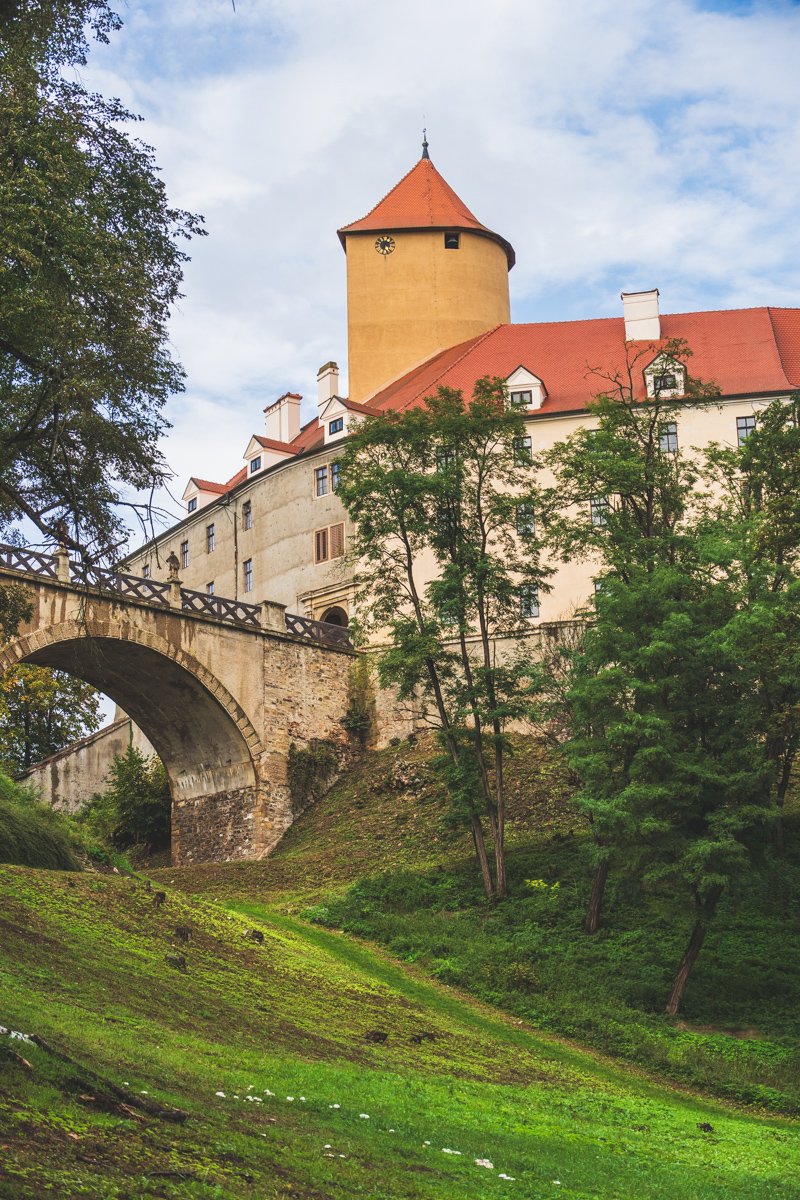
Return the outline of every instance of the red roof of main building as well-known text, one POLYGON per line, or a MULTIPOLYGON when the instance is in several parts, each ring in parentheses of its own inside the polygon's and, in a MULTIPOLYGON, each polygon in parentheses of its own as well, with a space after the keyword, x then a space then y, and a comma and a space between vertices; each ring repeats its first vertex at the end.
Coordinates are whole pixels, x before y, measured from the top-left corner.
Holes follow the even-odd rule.
MULTIPOLYGON (((615 318, 498 326, 482 335, 441 352, 369 398, 369 408, 400 410, 419 404, 441 386, 462 389, 469 394, 476 380, 485 376, 507 377, 521 365, 543 381, 547 394, 541 413, 583 410, 589 400, 603 389, 603 376, 612 375, 626 367, 624 319, 615 318)), ((800 309, 761 308, 661 315, 661 342, 630 342, 634 352, 648 348, 636 371, 640 394, 644 395, 643 370, 669 339, 684 339, 693 353, 688 365, 692 377, 717 384, 723 396, 786 392, 800 387, 800 309)))
MULTIPOLYGON (((603 379, 627 367, 624 318, 614 318, 497 326, 484 334, 438 353, 370 398, 368 405, 342 400, 346 407, 365 413, 389 410, 400 411, 420 404, 441 386, 459 388, 469 395, 477 379, 490 375, 506 379, 521 365, 544 382, 547 395, 537 415, 582 411, 592 397, 604 389, 603 379)), ((800 309, 760 308, 661 315, 661 341, 628 343, 634 354, 645 351, 635 368, 635 382, 639 395, 645 396, 643 371, 670 339, 684 339, 693 353, 688 365, 690 374, 699 380, 716 383, 722 396, 756 396, 800 390, 800 309)), ((306 423, 290 445, 255 435, 261 445, 294 452, 294 457, 324 446, 324 434, 316 417, 306 423)), ((248 478, 247 468, 242 468, 224 485, 193 479, 202 490, 227 493, 248 478)))
POLYGON ((365 217, 337 230, 340 241, 346 249, 346 234, 365 232, 434 229, 459 231, 464 230, 474 231, 499 243, 506 252, 509 269, 514 266, 515 256, 513 248, 505 239, 482 225, 444 179, 429 159, 424 156, 365 217))

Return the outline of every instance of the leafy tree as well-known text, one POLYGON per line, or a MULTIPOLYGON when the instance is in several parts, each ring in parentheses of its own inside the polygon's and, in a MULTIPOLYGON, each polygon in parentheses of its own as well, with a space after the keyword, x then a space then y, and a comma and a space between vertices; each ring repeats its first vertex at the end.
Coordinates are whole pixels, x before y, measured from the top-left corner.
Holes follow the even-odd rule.
MULTIPOLYGON (((541 504, 549 544, 562 561, 590 561, 596 568, 597 607, 600 613, 614 615, 610 606, 599 602, 613 587, 616 600, 624 597, 623 587, 659 587, 662 566, 675 566, 693 555, 694 540, 686 522, 698 476, 698 464, 670 446, 669 437, 683 410, 712 399, 717 389, 692 379, 687 368, 692 353, 683 341, 673 340, 664 347, 662 355, 686 381, 683 395, 655 386, 648 402, 637 398, 636 377, 652 358, 653 347, 629 348, 624 369, 608 376, 596 373, 606 388, 587 406, 597 425, 579 430, 544 456, 545 465, 553 472, 554 484, 544 492, 541 504)), ((579 793, 593 831, 597 863, 585 924, 587 932, 594 933, 599 926, 609 868, 622 832, 611 819, 624 820, 625 806, 610 809, 584 789, 579 793)), ((540 715, 550 705, 561 705, 561 728, 568 727, 575 738, 592 738, 591 709, 577 703, 577 695, 566 682, 553 695, 553 681, 541 680, 541 666, 530 669, 539 694, 533 707, 540 715)), ((602 670, 602 663, 581 653, 561 657, 561 674, 575 670, 575 681, 585 693, 597 692, 596 704, 604 704, 602 684, 593 682, 588 672, 602 670)), ((623 789, 623 781, 614 773, 615 786, 623 789)))
MULTIPOLYGON (((150 149, 124 128, 134 118, 120 103, 86 91, 74 70, 87 60, 87 30, 104 41, 121 23, 104 0, 7 0, 0 19, 0 251, 4 267, 0 279, 0 531, 26 518, 45 536, 102 557, 125 535, 119 508, 136 489, 154 490, 168 475, 156 443, 166 427, 162 409, 167 398, 182 387, 183 372, 169 354, 166 323, 181 282, 185 239, 200 232, 198 218, 170 206, 150 149)), ((132 504, 143 518, 148 506, 132 504)))
POLYGON ((93 797, 81 812, 80 818, 96 836, 111 842, 121 850, 138 845, 150 850, 168 845, 170 836, 171 805, 168 781, 164 767, 156 756, 146 756, 130 744, 125 753, 114 757, 107 781, 109 785, 106 791, 93 797))
POLYGON ((365 420, 350 439, 343 458, 339 494, 355 523, 354 555, 360 628, 380 636, 384 646, 377 657, 381 683, 395 686, 401 699, 423 698, 428 715, 438 729, 443 751, 438 766, 450 794, 453 820, 471 830, 486 895, 505 895, 506 725, 523 711, 519 667, 497 644, 523 630, 548 574, 539 563, 533 515, 532 463, 524 443, 525 429, 521 414, 508 408, 502 380, 479 380, 469 402, 457 391, 443 389, 419 408, 401 414, 388 413, 365 420), (484 821, 488 823, 494 850, 494 877, 490 866, 484 821))
MULTIPOLYGON (((773 794, 780 812, 783 808, 800 745, 800 393, 795 393, 788 401, 776 400, 757 414, 754 430, 739 449, 712 446, 705 455, 709 486, 699 530, 737 593, 737 612, 726 632, 730 648, 739 661, 748 663, 755 683, 747 704, 758 707, 758 719, 767 757, 773 768, 773 794)), ((777 846, 783 850, 783 822, 776 821, 777 846)))
POLYGON ((100 727, 99 695, 91 685, 64 673, 33 665, 19 664, 0 678, 0 761, 10 774, 17 774, 100 727))

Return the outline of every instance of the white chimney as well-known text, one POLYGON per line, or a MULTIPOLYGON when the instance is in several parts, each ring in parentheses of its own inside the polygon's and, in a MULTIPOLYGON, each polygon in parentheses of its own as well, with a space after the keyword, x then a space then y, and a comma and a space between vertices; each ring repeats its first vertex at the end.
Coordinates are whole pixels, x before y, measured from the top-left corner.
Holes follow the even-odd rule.
POLYGON ((291 443, 300 433, 300 410, 302 397, 298 394, 286 393, 264 409, 265 417, 265 433, 268 438, 284 443, 291 443))
POLYGON ((649 291, 632 293, 622 293, 623 309, 626 341, 658 341, 661 337, 658 301, 659 293, 658 288, 649 291))
POLYGON ((322 406, 333 397, 338 395, 339 381, 339 371, 337 362, 330 361, 320 368, 317 375, 318 389, 318 405, 322 406))

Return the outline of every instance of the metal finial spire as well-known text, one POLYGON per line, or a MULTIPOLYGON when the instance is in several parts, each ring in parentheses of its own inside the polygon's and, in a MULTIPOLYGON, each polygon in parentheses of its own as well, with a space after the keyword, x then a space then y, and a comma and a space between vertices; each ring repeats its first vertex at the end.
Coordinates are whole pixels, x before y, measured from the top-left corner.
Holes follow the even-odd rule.
POLYGON ((429 159, 428 144, 426 133, 426 129, 424 127, 423 131, 422 154, 422 159, 429 159))

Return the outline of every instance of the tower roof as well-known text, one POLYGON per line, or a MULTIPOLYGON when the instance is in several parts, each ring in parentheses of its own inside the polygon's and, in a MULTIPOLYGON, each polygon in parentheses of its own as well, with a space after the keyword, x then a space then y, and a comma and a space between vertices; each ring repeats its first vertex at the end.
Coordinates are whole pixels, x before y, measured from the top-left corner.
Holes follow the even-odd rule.
POLYGON ((339 229, 338 235, 342 244, 346 249, 346 234, 375 231, 398 232, 417 230, 471 231, 495 241, 505 250, 509 269, 515 264, 515 252, 508 241, 481 224, 444 179, 424 151, 423 156, 387 195, 363 218, 339 229))

